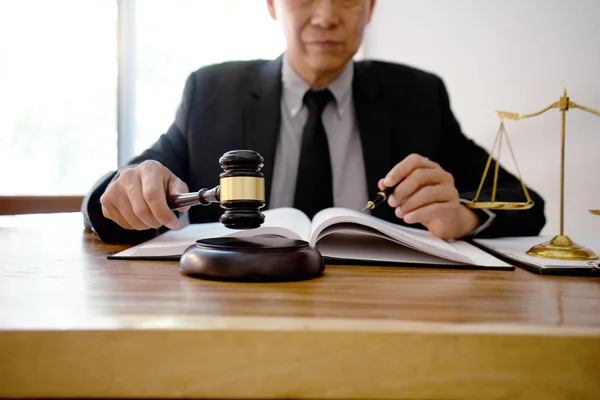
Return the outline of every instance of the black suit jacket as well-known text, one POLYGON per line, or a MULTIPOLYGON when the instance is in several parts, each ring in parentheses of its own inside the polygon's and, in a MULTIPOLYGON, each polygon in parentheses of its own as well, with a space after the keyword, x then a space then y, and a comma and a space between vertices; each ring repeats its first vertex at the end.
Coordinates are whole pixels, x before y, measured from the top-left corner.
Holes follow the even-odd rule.
MULTIPOLYGON (((265 159, 264 172, 267 200, 270 192, 276 145, 280 128, 281 74, 281 57, 272 61, 231 62, 201 68, 189 76, 175 121, 151 148, 132 160, 131 165, 150 159, 158 160, 189 185, 191 191, 218 185, 221 169, 217 161, 226 152, 233 149, 251 149, 259 152, 265 159)), ((356 62, 352 89, 357 123, 362 144, 369 196, 374 197, 377 191, 377 182, 397 163, 413 152, 437 162, 454 176, 456 186, 462 198, 473 199, 488 157, 487 152, 464 136, 450 109, 449 98, 442 80, 434 75, 403 65, 372 61, 356 62)), ((115 173, 108 174, 99 181, 84 200, 83 211, 87 225, 92 227, 103 241, 131 243, 147 239, 156 234, 156 230, 139 232, 126 230, 102 216, 99 199, 115 173)), ((528 190, 536 206, 526 211, 498 211, 492 224, 477 236, 481 237, 537 235, 545 223, 543 200, 534 191, 528 190)), ((497 200, 521 201, 525 200, 519 180, 501 168, 497 200)), ((223 210, 216 205, 206 207, 198 206, 190 208, 189 215, 191 223, 217 221, 223 210)), ((384 219, 400 223, 389 206, 383 205, 374 210, 373 214, 384 219)), ((490 175, 480 200, 489 198, 492 180, 490 175)))

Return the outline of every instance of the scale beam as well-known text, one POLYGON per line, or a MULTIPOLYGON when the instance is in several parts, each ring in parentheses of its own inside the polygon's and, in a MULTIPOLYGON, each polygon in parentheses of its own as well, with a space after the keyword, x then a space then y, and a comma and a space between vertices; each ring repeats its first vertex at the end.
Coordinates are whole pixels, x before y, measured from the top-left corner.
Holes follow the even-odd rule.
MULTIPOLYGON (((528 250, 527 254, 538 257, 568 260, 594 260, 598 258, 592 251, 574 243, 569 237, 564 234, 564 206, 565 162, 566 113, 570 109, 579 109, 600 116, 600 111, 578 104, 570 100, 565 89, 563 94, 558 101, 537 112, 526 114, 503 111, 495 111, 500 119, 500 127, 496 136, 493 147, 485 167, 479 187, 474 199, 466 206, 476 209, 507 210, 525 210, 534 206, 525 186, 504 125, 504 120, 517 121, 521 119, 536 117, 552 109, 558 109, 561 113, 561 169, 560 192, 560 234, 555 236, 552 240, 535 246, 528 250), (502 140, 505 138, 515 164, 526 201, 522 202, 510 202, 496 201, 497 182, 502 140), (497 148, 497 155, 494 175, 491 201, 478 201, 479 197, 495 153, 497 148)), ((595 215, 600 215, 600 209, 588 210, 595 215)))

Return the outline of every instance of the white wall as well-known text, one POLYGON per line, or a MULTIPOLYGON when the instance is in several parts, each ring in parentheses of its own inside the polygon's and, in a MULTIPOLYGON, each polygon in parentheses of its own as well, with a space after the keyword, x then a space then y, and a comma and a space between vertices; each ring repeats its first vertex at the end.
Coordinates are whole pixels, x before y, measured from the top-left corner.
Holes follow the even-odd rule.
MULTIPOLYGON (((436 73, 444 79, 451 97, 452 107, 465 133, 490 151, 499 123, 494 110, 501 110, 528 113, 537 111, 558 100, 565 87, 572 101, 600 110, 600 0, 378 0, 374 18, 366 33, 364 48, 365 58, 401 62, 436 73)), ((578 110, 567 112, 567 139, 565 217, 565 230, 568 235, 600 235, 600 217, 588 213, 589 208, 600 209, 600 117, 578 110)), ((548 222, 542 233, 550 235, 558 233, 559 225, 560 151, 560 113, 554 109, 536 118, 506 123, 507 128, 524 180, 544 197, 548 222)), ((515 172, 509 153, 504 146, 501 161, 510 171, 515 172)))

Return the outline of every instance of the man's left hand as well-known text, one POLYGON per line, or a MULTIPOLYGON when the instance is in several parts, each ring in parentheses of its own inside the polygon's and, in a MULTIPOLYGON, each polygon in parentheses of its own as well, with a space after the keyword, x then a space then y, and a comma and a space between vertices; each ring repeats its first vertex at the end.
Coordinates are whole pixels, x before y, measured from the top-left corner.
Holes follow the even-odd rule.
POLYGON ((481 223, 480 219, 475 213, 460 202, 459 195, 455 185, 453 176, 436 163, 418 154, 411 154, 392 168, 385 178, 380 180, 378 184, 380 190, 397 185, 393 193, 388 199, 388 204, 395 209, 395 215, 409 224, 421 223, 434 235, 443 239, 452 240, 466 236, 478 227, 481 223))

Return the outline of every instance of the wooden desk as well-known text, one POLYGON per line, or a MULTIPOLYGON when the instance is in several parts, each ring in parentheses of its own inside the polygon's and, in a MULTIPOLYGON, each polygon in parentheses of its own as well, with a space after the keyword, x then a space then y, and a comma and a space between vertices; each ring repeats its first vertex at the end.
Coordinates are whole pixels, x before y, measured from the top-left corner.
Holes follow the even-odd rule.
POLYGON ((327 398, 342 399, 367 398, 598 398, 600 394, 600 280, 596 278, 544 277, 524 271, 467 271, 389 267, 328 267, 323 278, 298 283, 252 284, 209 282, 181 276, 176 262, 107 261, 106 254, 124 247, 101 244, 94 236, 83 231, 80 214, 0 217, 0 397, 92 397, 327 398))

